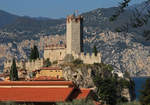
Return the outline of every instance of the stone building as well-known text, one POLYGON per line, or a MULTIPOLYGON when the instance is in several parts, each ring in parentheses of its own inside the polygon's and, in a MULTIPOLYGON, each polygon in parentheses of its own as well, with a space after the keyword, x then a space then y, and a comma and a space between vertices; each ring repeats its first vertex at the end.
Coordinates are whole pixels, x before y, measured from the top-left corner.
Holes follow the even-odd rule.
POLYGON ((58 67, 44 67, 40 68, 40 69, 35 71, 36 77, 36 78, 44 76, 50 77, 54 77, 58 79, 61 78, 63 78, 62 69, 58 67))

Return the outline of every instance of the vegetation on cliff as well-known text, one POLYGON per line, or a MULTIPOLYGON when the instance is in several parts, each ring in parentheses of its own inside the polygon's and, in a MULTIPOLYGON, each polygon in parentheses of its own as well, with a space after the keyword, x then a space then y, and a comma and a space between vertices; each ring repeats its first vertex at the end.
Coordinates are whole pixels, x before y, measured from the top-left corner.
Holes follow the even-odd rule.
POLYGON ((141 105, 150 105, 150 79, 149 77, 146 81, 146 82, 143 86, 143 90, 141 90, 141 93, 139 101, 140 101, 141 105))
POLYGON ((114 68, 110 65, 101 63, 89 64, 84 64, 79 60, 75 60, 71 63, 65 63, 62 65, 61 66, 63 69, 65 79, 73 81, 76 85, 77 86, 83 88, 94 88, 94 92, 95 94, 93 98, 94 100, 99 101, 108 105, 115 105, 118 103, 122 102, 126 102, 135 98, 134 95, 129 91, 134 91, 134 84, 131 80, 130 78, 126 77, 120 78, 122 77, 118 77, 118 75, 114 73, 112 73, 113 69, 114 68), (128 96, 124 95, 123 94, 124 89, 125 89, 129 90, 127 92, 128 96), (81 63, 78 62, 80 61, 81 63), (130 96, 132 97, 127 97, 130 96))

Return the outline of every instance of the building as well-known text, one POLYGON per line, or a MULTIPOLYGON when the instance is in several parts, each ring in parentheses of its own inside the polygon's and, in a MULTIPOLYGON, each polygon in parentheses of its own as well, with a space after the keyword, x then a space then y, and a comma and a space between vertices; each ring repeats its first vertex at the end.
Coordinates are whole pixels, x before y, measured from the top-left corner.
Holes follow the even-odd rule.
POLYGON ((63 78, 63 72, 61 68, 57 67, 43 67, 38 70, 35 70, 36 77, 35 75, 36 79, 37 78, 45 76, 49 77, 53 77, 58 79, 63 78))
POLYGON ((47 102, 52 103, 59 102, 70 101, 74 99, 85 99, 89 97, 93 94, 92 93, 90 89, 76 88, 75 88, 74 84, 70 81, 31 81, 27 82, 19 81, 21 82, 16 82, 12 81, 14 82, 0 82, 0 93, 1 93, 0 97, 0 101, 5 101, 22 102, 47 102))

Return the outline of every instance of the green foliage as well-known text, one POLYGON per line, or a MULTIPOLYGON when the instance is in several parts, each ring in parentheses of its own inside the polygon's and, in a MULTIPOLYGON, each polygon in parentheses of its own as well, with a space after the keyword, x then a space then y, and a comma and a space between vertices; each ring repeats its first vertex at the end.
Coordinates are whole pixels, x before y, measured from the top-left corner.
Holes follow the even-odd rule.
POLYGON ((113 70, 113 66, 109 64, 99 63, 94 63, 94 66, 98 66, 104 71, 109 71, 111 73, 113 70))
POLYGON ((58 64, 58 61, 53 61, 53 64, 58 64))
POLYGON ((102 100, 104 104, 105 103, 109 105, 116 105, 119 101, 119 103, 122 102, 126 102, 128 101, 127 98, 121 96, 121 92, 122 92, 124 88, 130 88, 131 82, 123 78, 119 78, 119 77, 115 75, 111 75, 113 74, 111 73, 113 69, 114 68, 110 65, 105 64, 101 63, 102 64, 96 63, 95 62, 94 67, 99 69, 97 72, 97 70, 93 70, 92 72, 93 76, 91 77, 93 77, 93 81, 95 85, 97 88, 97 92, 98 100, 102 100), (99 68, 98 67, 102 68, 101 69, 101 71, 99 68))
POLYGON ((72 54, 67 54, 64 59, 65 62, 73 62, 74 58, 72 54))
POLYGON ((51 66, 51 63, 48 57, 44 62, 44 65, 42 66, 47 67, 51 66))
POLYGON ((35 59, 39 58, 39 54, 37 46, 33 45, 35 46, 32 48, 31 47, 30 60, 37 60, 35 59))
POLYGON ((130 84, 131 83, 127 80, 123 78, 119 79, 121 80, 118 80, 119 83, 122 88, 129 88, 130 84))
POLYGON ((96 45, 94 45, 93 49, 93 53, 94 53, 96 57, 98 52, 96 46, 96 45))
POLYGON ((10 71, 10 79, 11 81, 15 81, 19 80, 18 75, 18 73, 15 60, 14 58, 13 60, 10 71))
POLYGON ((94 105, 92 101, 90 100, 74 100, 71 102, 60 102, 55 105, 94 105))
POLYGON ((10 101, 5 101, 7 102, 0 102, 0 105, 34 105, 34 103, 24 103, 26 102, 22 103, 10 101))
POLYGON ((139 102, 135 101, 132 102, 120 103, 116 105, 141 105, 139 102))
POLYGON ((83 61, 80 59, 75 59, 73 62, 73 64, 77 65, 82 64, 83 64, 83 61))
POLYGON ((131 0, 124 0, 120 3, 118 11, 117 10, 115 14, 111 16, 109 20, 111 21, 115 21, 120 15, 120 14, 124 12, 125 9, 128 5, 130 1, 131 3, 131 0))
POLYGON ((117 101, 117 97, 116 99, 117 96, 116 85, 115 81, 110 78, 104 79, 98 76, 95 76, 93 80, 95 84, 98 89, 97 88, 97 92, 99 99, 100 100, 104 101, 102 102, 108 105, 116 105, 117 101))
POLYGON ((141 90, 141 94, 139 100, 141 104, 142 105, 150 105, 150 79, 149 77, 146 81, 146 82, 143 86, 143 90, 141 90))

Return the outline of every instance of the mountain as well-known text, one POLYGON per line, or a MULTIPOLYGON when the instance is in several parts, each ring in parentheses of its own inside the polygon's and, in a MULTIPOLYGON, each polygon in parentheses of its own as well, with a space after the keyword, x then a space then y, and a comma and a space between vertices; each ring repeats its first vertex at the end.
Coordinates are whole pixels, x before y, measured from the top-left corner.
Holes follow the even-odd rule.
MULTIPOLYGON (((150 42, 146 39, 150 38, 150 30, 149 32, 150 23, 149 23, 143 27, 138 28, 134 28, 130 26, 131 18, 133 13, 133 9, 128 9, 120 15, 116 21, 110 22, 109 19, 118 9, 117 7, 113 7, 109 8, 100 8, 81 14, 84 18, 84 51, 88 52, 92 52, 93 45, 97 45, 97 49, 102 53, 102 61, 107 64, 112 64, 117 70, 121 70, 123 72, 128 71, 133 76, 150 76, 150 42), (118 33, 120 28, 121 27, 125 28, 124 32, 118 33), (147 35, 146 37, 143 32, 147 35)), ((66 31, 66 24, 65 19, 54 19, 44 18, 18 17, 11 23, 3 25, 0 29, 0 50, 0 61, 2 65, 5 59, 9 59, 15 56, 18 59, 27 59, 30 52, 30 48, 33 44, 37 44, 39 47, 41 56, 43 53, 43 49, 44 43, 49 43, 53 40, 48 40, 48 37, 54 35, 51 39, 57 39, 53 42, 55 43, 61 40, 66 31)))
MULTIPOLYGON (((144 35, 146 32, 146 34, 150 32, 149 30, 150 22, 148 23, 146 27, 134 28, 130 25, 131 21, 131 18, 133 18, 133 11, 135 10, 129 9, 128 9, 121 14, 116 21, 110 21, 110 17, 120 8, 117 7, 113 7, 109 8, 100 8, 84 13, 80 14, 84 17, 84 26, 86 30, 83 31, 86 31, 99 33, 104 31, 105 30, 110 30, 114 32, 118 32, 122 31, 129 32, 129 33, 133 32, 137 34, 144 35)), ((0 28, 0 32, 5 32, 9 33, 14 34, 14 38, 15 37, 21 36, 19 41, 30 38, 31 39, 36 39, 41 36, 46 35, 65 34, 66 28, 65 23, 66 23, 65 19, 53 19, 41 17, 36 18, 26 17, 19 17, 12 21, 11 20, 11 24, 7 24, 3 25, 4 26, 0 28)), ((12 36, 8 35, 7 34, 7 38, 11 40, 12 36)), ((148 36, 149 38, 149 35, 145 35, 146 37, 148 36)), ((0 33, 1 35, 3 34, 1 33, 0 33)), ((87 34, 86 32, 85 35, 87 34)), ((148 37, 147 39, 149 39, 148 37)))
POLYGON ((19 16, 14 15, 4 11, 0 10, 0 27, 4 26, 5 25, 13 23, 19 16))

